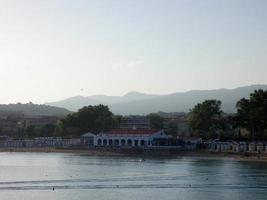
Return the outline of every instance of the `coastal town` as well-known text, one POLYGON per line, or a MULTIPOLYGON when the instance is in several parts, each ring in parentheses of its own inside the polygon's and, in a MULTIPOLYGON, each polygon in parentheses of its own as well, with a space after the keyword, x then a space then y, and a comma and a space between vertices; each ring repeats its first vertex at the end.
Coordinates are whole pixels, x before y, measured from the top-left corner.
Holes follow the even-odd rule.
MULTIPOLYGON (((60 116, 28 116, 21 112, 0 111, 0 128, 1 132, 0 141, 0 150, 5 151, 18 151, 21 149, 45 149, 78 150, 100 152, 116 152, 126 154, 156 154, 174 155, 183 152, 191 152, 222 153, 242 155, 247 157, 251 156, 266 157, 267 153, 267 145, 266 140, 258 138, 255 140, 255 136, 251 135, 251 132, 243 126, 234 126, 229 119, 233 119, 233 115, 228 115, 224 114, 216 123, 224 121, 225 130, 220 127, 211 131, 207 129, 207 133, 213 133, 213 136, 208 136, 199 130, 194 130, 190 122, 193 111, 190 113, 166 113, 162 112, 143 115, 113 116, 106 106, 101 105, 82 108, 76 115, 76 113, 70 114, 66 117, 60 116), (88 112, 90 110, 101 111, 102 114, 106 112, 103 124, 97 129, 97 125, 93 123, 88 125, 87 131, 82 132, 79 127, 75 128, 75 124, 71 120, 81 122, 83 118, 78 119, 78 113, 88 112), (109 124, 104 124, 108 122, 107 117, 111 117, 109 124), (77 118, 76 120, 72 117, 74 114, 77 118), (64 122, 66 127, 62 128, 64 122), (251 137, 254 137, 253 141, 251 137)), ((219 103, 215 101, 207 101, 202 104, 209 103, 219 103)), ((267 130, 262 129, 263 133, 267 130)), ((219 114, 214 116, 218 118, 219 114)), ((95 118, 99 117, 96 114, 95 118)))
POLYGON ((45 0, 0 0, 0 200, 222 200, 267 200, 267 0, 45 0))
POLYGON ((1 116, 0 124, 2 129, 0 129, 6 133, 14 133, 7 135, 1 135, 1 140, 0 147, 71 147, 78 146, 92 148, 98 147, 141 148, 171 146, 181 147, 177 144, 183 144, 178 138, 174 139, 171 135, 167 135, 163 130, 171 129, 176 132, 176 134, 180 136, 189 134, 189 129, 186 123, 185 114, 178 114, 172 117, 164 118, 164 129, 159 129, 151 128, 149 119, 145 116, 125 116, 121 118, 121 121, 118 128, 109 131, 96 133, 92 133, 90 132, 82 134, 80 137, 74 138, 50 137, 37 137, 29 139, 29 138, 26 139, 22 137, 13 139, 10 135, 16 135, 16 132, 22 132, 23 128, 27 130, 29 126, 34 126, 35 128, 42 127, 49 125, 56 125, 61 118, 43 116, 43 117, 38 116, 38 117, 25 118, 17 113, 0 112, 1 116), (25 123, 25 127, 21 126, 25 123), (19 120, 17 122, 13 119, 19 120))

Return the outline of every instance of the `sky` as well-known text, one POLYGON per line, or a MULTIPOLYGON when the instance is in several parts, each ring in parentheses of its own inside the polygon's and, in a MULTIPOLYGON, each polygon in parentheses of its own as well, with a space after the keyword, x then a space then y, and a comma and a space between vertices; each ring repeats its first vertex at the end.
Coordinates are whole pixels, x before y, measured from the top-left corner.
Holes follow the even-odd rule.
POLYGON ((233 88, 254 84, 267 84, 267 0, 261 0, 100 0, 0 0, 0 103, 6 103, 29 102, 40 103, 59 100, 78 95, 87 96, 95 94, 122 95, 131 91, 136 91, 154 94, 166 94, 197 89, 233 88))

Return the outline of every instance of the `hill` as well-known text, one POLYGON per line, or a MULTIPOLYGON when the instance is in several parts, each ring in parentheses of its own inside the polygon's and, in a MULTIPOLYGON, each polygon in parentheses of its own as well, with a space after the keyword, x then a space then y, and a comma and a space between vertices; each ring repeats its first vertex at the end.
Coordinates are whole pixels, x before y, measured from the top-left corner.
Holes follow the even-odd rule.
POLYGON ((55 106, 43 105, 39 105, 31 103, 24 104, 18 103, 16 104, 0 104, 0 111, 19 112, 23 112, 25 115, 30 116, 64 116, 70 113, 71 112, 64 108, 53 107, 55 106))
POLYGON ((85 97, 79 96, 56 102, 46 103, 48 105, 62 107, 74 111, 84 106, 91 105, 104 104, 109 106, 112 112, 116 114, 121 114, 125 115, 132 114, 148 114, 148 113, 161 111, 166 112, 188 112, 192 107, 198 103, 202 102, 207 99, 217 99, 222 101, 222 108, 224 112, 228 113, 232 113, 236 112, 235 106, 237 101, 242 98, 247 98, 254 90, 258 89, 262 89, 267 90, 267 85, 252 85, 250 86, 240 87, 233 89, 200 90, 194 90, 186 92, 181 92, 165 95, 155 95, 147 94, 136 92, 131 92, 123 96, 115 96, 97 95, 85 97))

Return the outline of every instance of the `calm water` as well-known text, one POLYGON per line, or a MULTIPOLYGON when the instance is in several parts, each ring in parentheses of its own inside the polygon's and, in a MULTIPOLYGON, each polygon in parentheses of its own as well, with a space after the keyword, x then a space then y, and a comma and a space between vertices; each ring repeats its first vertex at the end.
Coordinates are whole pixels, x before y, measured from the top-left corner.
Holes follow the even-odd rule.
POLYGON ((166 159, 160 159, 123 157, 96 157, 74 154, 38 153, 0 153, 0 200, 7 200, 13 199, 18 200, 46 200, 50 199, 57 200, 94 199, 105 200, 109 199, 124 200, 146 200, 150 199, 171 200, 184 199, 188 200, 195 199, 199 200, 218 199, 233 199, 237 200, 252 199, 254 200, 267 199, 267 163, 259 162, 245 162, 223 159, 184 158, 166 159))

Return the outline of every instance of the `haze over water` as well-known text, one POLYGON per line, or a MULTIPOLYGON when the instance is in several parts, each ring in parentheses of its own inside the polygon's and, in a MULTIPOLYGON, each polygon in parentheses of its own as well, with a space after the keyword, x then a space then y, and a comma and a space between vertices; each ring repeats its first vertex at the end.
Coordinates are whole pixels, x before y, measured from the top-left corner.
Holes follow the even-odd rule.
POLYGON ((239 161, 227 159, 209 159, 189 157, 185 158, 181 157, 169 159, 157 158, 125 157, 96 157, 77 154, 35 153, 0 153, 0 194, 1 200, 20 199, 34 200, 37 199, 43 200, 52 199, 56 200, 91 199, 115 199, 119 200, 130 199, 162 199, 166 200, 181 199, 196 199, 200 200, 215 199, 253 199, 255 200, 266 199, 267 193, 267 163, 263 162, 253 162, 239 161))

